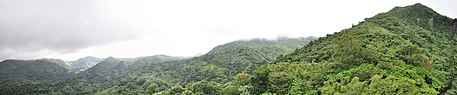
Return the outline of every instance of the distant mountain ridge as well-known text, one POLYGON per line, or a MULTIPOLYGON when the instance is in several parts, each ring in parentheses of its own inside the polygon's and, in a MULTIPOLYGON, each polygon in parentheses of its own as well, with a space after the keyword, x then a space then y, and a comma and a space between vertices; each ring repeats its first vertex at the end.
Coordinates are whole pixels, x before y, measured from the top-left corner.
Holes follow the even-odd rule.
POLYGON ((86 71, 85 70, 90 68, 94 66, 98 63, 102 61, 104 59, 100 58, 99 58, 91 56, 86 56, 88 57, 81 58, 77 60, 73 61, 69 61, 70 64, 71 62, 71 69, 72 67, 71 71, 75 73, 78 73, 82 71, 86 71))
POLYGON ((70 70, 70 65, 63 60, 55 59, 44 59, 28 60, 24 60, 8 59, 0 62, 0 94, 8 93, 11 94, 20 94, 20 93, 36 91, 42 86, 49 83, 69 78, 74 75, 70 70))
POLYGON ((64 78, 70 75, 71 75, 71 73, 69 69, 70 65, 66 62, 62 60, 58 59, 46 59, 26 60, 21 60, 9 59, 1 62, 0 63, 0 77, 4 78, 12 76, 25 77, 33 79, 42 80, 51 80, 64 78))
POLYGON ((236 41, 217 46, 209 52, 200 56, 178 60, 168 61, 144 67, 138 71, 131 72, 117 80, 106 84, 117 84, 108 86, 96 94, 113 94, 117 92, 125 92, 122 94, 145 94, 144 86, 147 86, 152 83, 161 84, 160 89, 171 89, 174 83, 179 83, 183 85, 195 82, 201 81, 226 82, 230 81, 236 74, 243 72, 252 72, 252 70, 260 65, 274 61, 277 56, 291 52, 297 48, 305 45, 314 39, 314 37, 303 38, 303 37, 296 38, 280 38, 276 40, 256 39, 236 41), (126 84, 138 84, 129 86, 126 84), (135 91, 129 91, 129 89, 133 90, 135 91))
POLYGON ((263 64, 274 61, 273 60, 282 54, 291 52, 297 48, 302 46, 314 39, 313 37, 301 38, 282 38, 275 40, 254 39, 252 40, 237 41, 217 46, 208 53, 200 56, 189 58, 166 56, 168 55, 159 55, 126 59, 120 59, 111 57, 107 58, 91 68, 78 73, 77 77, 58 84, 51 87, 49 91, 62 92, 57 94, 89 94, 98 93, 113 94, 113 92, 126 92, 123 94, 144 94, 143 86, 156 82, 162 84, 161 88, 166 89, 172 85, 167 83, 181 83, 194 82, 203 80, 225 82, 231 79, 236 74, 240 72, 251 72, 251 69, 263 64), (133 89, 138 91, 133 92, 127 91, 127 89, 133 89), (98 91, 87 91, 83 89, 94 89, 98 91))
POLYGON ((291 49, 296 49, 294 48, 303 45, 303 40, 310 41, 318 38, 311 36, 305 38, 304 38, 305 37, 292 38, 282 37, 275 39, 258 39, 240 40, 235 41, 225 44, 216 46, 216 47, 211 50, 208 54, 220 52, 227 51, 231 49, 244 47, 249 48, 260 48, 264 47, 281 46, 291 49))
POLYGON ((7 86, 0 87, 0 94, 35 94, 84 95, 88 94, 107 95, 119 94, 124 95, 153 94, 151 95, 302 95, 306 94, 315 95, 427 95, 457 94, 457 42, 457 32, 452 19, 437 13, 427 6, 418 3, 413 5, 402 7, 396 7, 389 11, 366 19, 353 27, 316 39, 312 37, 304 38, 281 38, 274 40, 257 39, 236 41, 217 46, 207 53, 200 56, 189 58, 176 57, 161 55, 133 58, 118 58, 110 57, 102 60, 97 64, 76 74, 72 74, 68 64, 60 60, 53 60, 49 59, 25 61, 11 60, 0 62, 0 71, 5 71, 0 79, 0 83, 7 86), (65 79, 58 77, 69 72, 71 77, 65 79), (35 64, 44 64, 37 67, 35 64), (32 71, 30 75, 24 74, 32 71))

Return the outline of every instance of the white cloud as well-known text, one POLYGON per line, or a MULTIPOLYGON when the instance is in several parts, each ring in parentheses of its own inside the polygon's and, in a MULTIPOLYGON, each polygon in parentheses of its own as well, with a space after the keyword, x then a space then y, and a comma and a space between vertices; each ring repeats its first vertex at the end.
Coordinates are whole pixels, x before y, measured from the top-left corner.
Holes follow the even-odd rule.
MULTIPOLYGON (((190 56, 200 53, 205 53, 215 46, 239 39, 260 38, 272 38, 280 36, 296 37, 315 36, 322 36, 336 32, 355 24, 364 19, 375 15, 381 12, 385 12, 396 6, 405 6, 420 2, 434 9, 440 13, 452 17, 457 17, 457 8, 453 5, 457 2, 452 0, 442 0, 438 1, 424 0, 419 1, 407 0, 384 0, 380 1, 356 0, 326 0, 314 1, 292 0, 232 0, 228 1, 216 0, 132 0, 128 1, 122 0, 81 0, 77 1, 61 0, 47 0, 48 2, 18 2, 28 0, 3 0, 0 11, 9 13, 1 16, 0 20, 5 21, 25 23, 31 23, 31 25, 0 23, 0 28, 9 27, 15 31, 6 33, 8 37, 3 39, 6 43, 19 36, 17 47, 36 45, 41 47, 24 54, 20 53, 14 56, 20 58, 52 57, 68 59, 74 59, 88 55, 100 57, 112 56, 117 57, 130 57, 163 54, 182 56, 190 56), (34 56, 33 53, 41 51, 48 51, 34 56), (36 41, 24 40, 32 36, 36 41), (23 36, 15 34, 16 32, 30 35, 23 36), (37 18, 33 12, 40 12, 37 18), (68 32, 58 32, 62 30, 68 30, 68 32)), ((13 49, 13 51, 23 51, 30 48, 23 49, 13 49)), ((15 54, 15 52, 9 52, 8 54, 15 54)))

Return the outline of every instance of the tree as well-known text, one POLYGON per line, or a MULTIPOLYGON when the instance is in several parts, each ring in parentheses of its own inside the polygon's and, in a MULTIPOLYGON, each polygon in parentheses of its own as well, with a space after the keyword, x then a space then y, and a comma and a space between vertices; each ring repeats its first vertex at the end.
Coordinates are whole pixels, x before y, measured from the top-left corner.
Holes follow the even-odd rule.
POLYGON ((235 83, 239 84, 240 85, 247 85, 247 84, 250 80, 251 76, 249 74, 245 73, 240 73, 236 75, 234 79, 235 79, 235 83))
POLYGON ((155 83, 150 84, 147 88, 147 93, 151 95, 158 92, 158 85, 155 83))
MULTIPOLYGON (((370 54, 374 54, 368 50, 365 47, 364 49, 364 44, 365 44, 361 37, 357 36, 349 36, 347 37, 335 39, 336 48, 335 46, 334 49, 334 56, 340 56, 336 58, 339 61, 348 65, 348 67, 360 65, 362 63, 368 63, 372 61, 373 61, 370 54)), ((357 31, 361 31, 363 30, 359 30, 357 31)), ((353 30, 356 31, 358 30, 353 30)))
POLYGON ((407 46, 402 46, 402 48, 398 51, 399 55, 398 56, 407 63, 416 66, 418 66, 426 68, 430 71, 433 67, 432 68, 433 63, 433 59, 427 56, 427 55, 426 51, 422 49, 416 45, 405 45, 407 46))
POLYGON ((192 90, 192 93, 198 94, 198 93, 202 94, 215 95, 219 95, 221 92, 220 84, 213 82, 204 81, 201 81, 197 82, 193 84, 192 85, 190 89, 192 90))
POLYGON ((181 85, 177 84, 171 88, 169 92, 171 92, 169 93, 174 95, 175 94, 182 94, 185 90, 181 85))
POLYGON ((273 73, 268 76, 269 82, 270 86, 269 84, 269 89, 273 90, 271 91, 278 94, 286 94, 290 85, 290 81, 291 79, 290 75, 285 72, 276 72, 274 73, 273 73))

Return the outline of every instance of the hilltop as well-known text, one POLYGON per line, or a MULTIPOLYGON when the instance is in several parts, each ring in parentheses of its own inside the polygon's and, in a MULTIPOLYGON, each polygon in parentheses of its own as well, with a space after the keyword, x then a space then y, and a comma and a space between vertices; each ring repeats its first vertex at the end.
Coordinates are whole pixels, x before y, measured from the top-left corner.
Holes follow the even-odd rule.
POLYGON ((373 95, 416 95, 457 94, 457 63, 457 42, 457 25, 456 20, 439 14, 427 6, 418 3, 413 5, 401 7, 396 7, 387 12, 380 13, 346 29, 317 39, 313 37, 301 38, 280 38, 275 40, 257 39, 235 41, 217 46, 207 53, 196 57, 187 58, 159 55, 134 58, 119 58, 109 57, 104 59, 88 57, 75 61, 68 62, 56 59, 20 60, 5 60, 0 63, 0 83, 7 86, 0 87, 0 94, 88 94, 107 95, 126 94, 181 95, 280 95, 288 94, 295 95, 309 94, 314 95, 335 95, 344 94, 357 95, 362 94, 373 95))
POLYGON ((264 92, 282 94, 299 94, 303 93, 312 94, 385 94, 389 95, 394 94, 424 94, 428 95, 444 93, 455 94, 455 88, 453 84, 455 76, 456 59, 455 40, 455 31, 452 31, 452 19, 441 15, 424 5, 418 3, 413 5, 402 7, 396 7, 385 13, 381 13, 362 22, 348 29, 322 37, 299 49, 289 54, 279 57, 277 61, 272 64, 262 66, 258 68, 249 83, 252 87, 253 92, 259 94, 264 92))

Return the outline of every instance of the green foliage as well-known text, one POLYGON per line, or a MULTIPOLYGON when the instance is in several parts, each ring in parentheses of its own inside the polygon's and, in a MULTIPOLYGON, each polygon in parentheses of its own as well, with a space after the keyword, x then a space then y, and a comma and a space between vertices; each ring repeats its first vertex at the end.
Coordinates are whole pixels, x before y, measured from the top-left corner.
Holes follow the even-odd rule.
POLYGON ((147 87, 147 93, 152 95, 153 94, 158 92, 158 85, 155 83, 151 84, 147 87))
MULTIPOLYGON (((244 41, 237 41, 216 47, 209 53, 199 56, 185 59, 178 57, 174 57, 162 55, 143 57, 131 59, 108 57, 96 65, 84 71, 79 72, 78 74, 70 78, 59 81, 52 82, 52 84, 42 86, 46 83, 37 83, 41 85, 31 86, 39 89, 27 91, 25 93, 36 94, 37 90, 44 94, 89 94, 114 95, 119 94, 123 95, 128 94, 161 94, 165 95, 174 94, 183 94, 187 95, 192 94, 224 94, 228 95, 239 94, 249 94, 251 86, 247 86, 252 76, 250 75, 254 69, 263 64, 270 63, 274 61, 279 55, 291 52, 295 49, 304 45, 314 38, 280 38, 276 40, 270 40, 256 39, 244 41), (183 86, 175 86, 172 84, 179 84, 183 86), (239 81, 232 81, 235 77, 239 81), (240 76, 234 77, 238 74, 240 76)), ((90 57, 88 60, 83 60, 80 62, 92 62, 90 57)), ((21 89, 8 90, 11 91, 26 91, 21 89)), ((25 88, 18 86, 18 88, 25 88)))
POLYGON ((204 81, 200 81, 192 84, 190 84, 190 88, 188 89, 190 89, 192 93, 197 94, 214 95, 219 95, 222 93, 220 92, 222 88, 220 84, 213 82, 204 81))
POLYGON ((430 95, 449 92, 454 94, 455 88, 452 84, 455 77, 455 52, 457 52, 454 48, 455 37, 448 35, 454 35, 449 26, 452 19, 440 15, 427 7, 420 4, 404 7, 397 7, 386 13, 381 13, 358 24, 349 29, 345 29, 340 32, 320 38, 303 47, 289 54, 279 57, 277 61, 273 64, 265 65, 257 68, 249 84, 253 86, 251 90, 253 94, 320 94, 327 95, 332 94, 369 95, 373 94, 380 95, 404 94, 409 95, 430 95), (433 18, 433 22, 429 21, 433 18))
POLYGON ((169 91, 169 93, 174 95, 177 94, 183 94, 184 90, 185 91, 183 87, 181 85, 177 84, 176 85, 172 87, 169 91))
MULTIPOLYGON (((457 94, 457 73, 456 38, 450 24, 452 19, 442 16, 431 9, 421 4, 416 4, 410 6, 394 8, 388 12, 379 14, 355 25, 351 28, 310 41, 314 38, 299 38, 295 39, 281 38, 273 41, 258 39, 243 41, 237 41, 216 47, 208 53, 197 57, 184 59, 167 56, 154 56, 131 60, 108 58, 95 66, 78 74, 74 77, 54 82, 44 81, 49 75, 49 71, 39 71, 38 75, 47 76, 43 77, 16 76, 7 70, 15 70, 3 67, 21 67, 4 62, 0 63, 1 84, 7 86, 1 88, 1 94, 93 94, 112 95, 119 94, 188 95, 282 95, 287 94, 300 95, 409 95, 457 94), (23 90, 19 88, 32 88, 23 90), (301 46, 309 42, 309 45, 301 46)), ((42 68, 51 68, 66 71, 67 67, 59 61, 53 60, 54 65, 46 65, 42 68)), ((19 61, 20 64, 30 63, 19 61)), ((60 74, 55 72, 50 72, 52 74, 60 74)))
POLYGON ((0 94, 21 94, 36 93, 38 94, 49 93, 48 89, 43 87, 49 86, 52 82, 57 81, 63 80, 69 78, 73 75, 69 70, 69 64, 61 60, 55 59, 38 59, 34 60, 5 60, 0 63, 0 94))
POLYGON ((430 70, 432 69, 433 61, 434 60, 429 57, 428 58, 426 51, 422 49, 421 50, 418 46, 412 45, 406 45, 408 46, 404 46, 398 51, 398 55, 397 56, 401 59, 403 59, 406 63, 411 64, 415 66, 421 66, 426 68, 430 70))
POLYGON ((268 89, 271 89, 271 93, 272 92, 280 94, 285 94, 287 92, 290 85, 289 83, 291 79, 291 76, 288 74, 284 72, 274 72, 276 73, 272 73, 268 75, 269 83, 268 89))
POLYGON ((246 73, 240 73, 236 75, 234 79, 234 81, 236 84, 243 85, 247 85, 249 81, 250 81, 252 76, 246 73))
POLYGON ((71 61, 68 63, 71 63, 71 71, 75 73, 80 73, 78 72, 84 71, 94 66, 98 63, 102 61, 103 61, 103 59, 90 56, 86 56, 88 57, 81 58, 75 61, 71 61))

